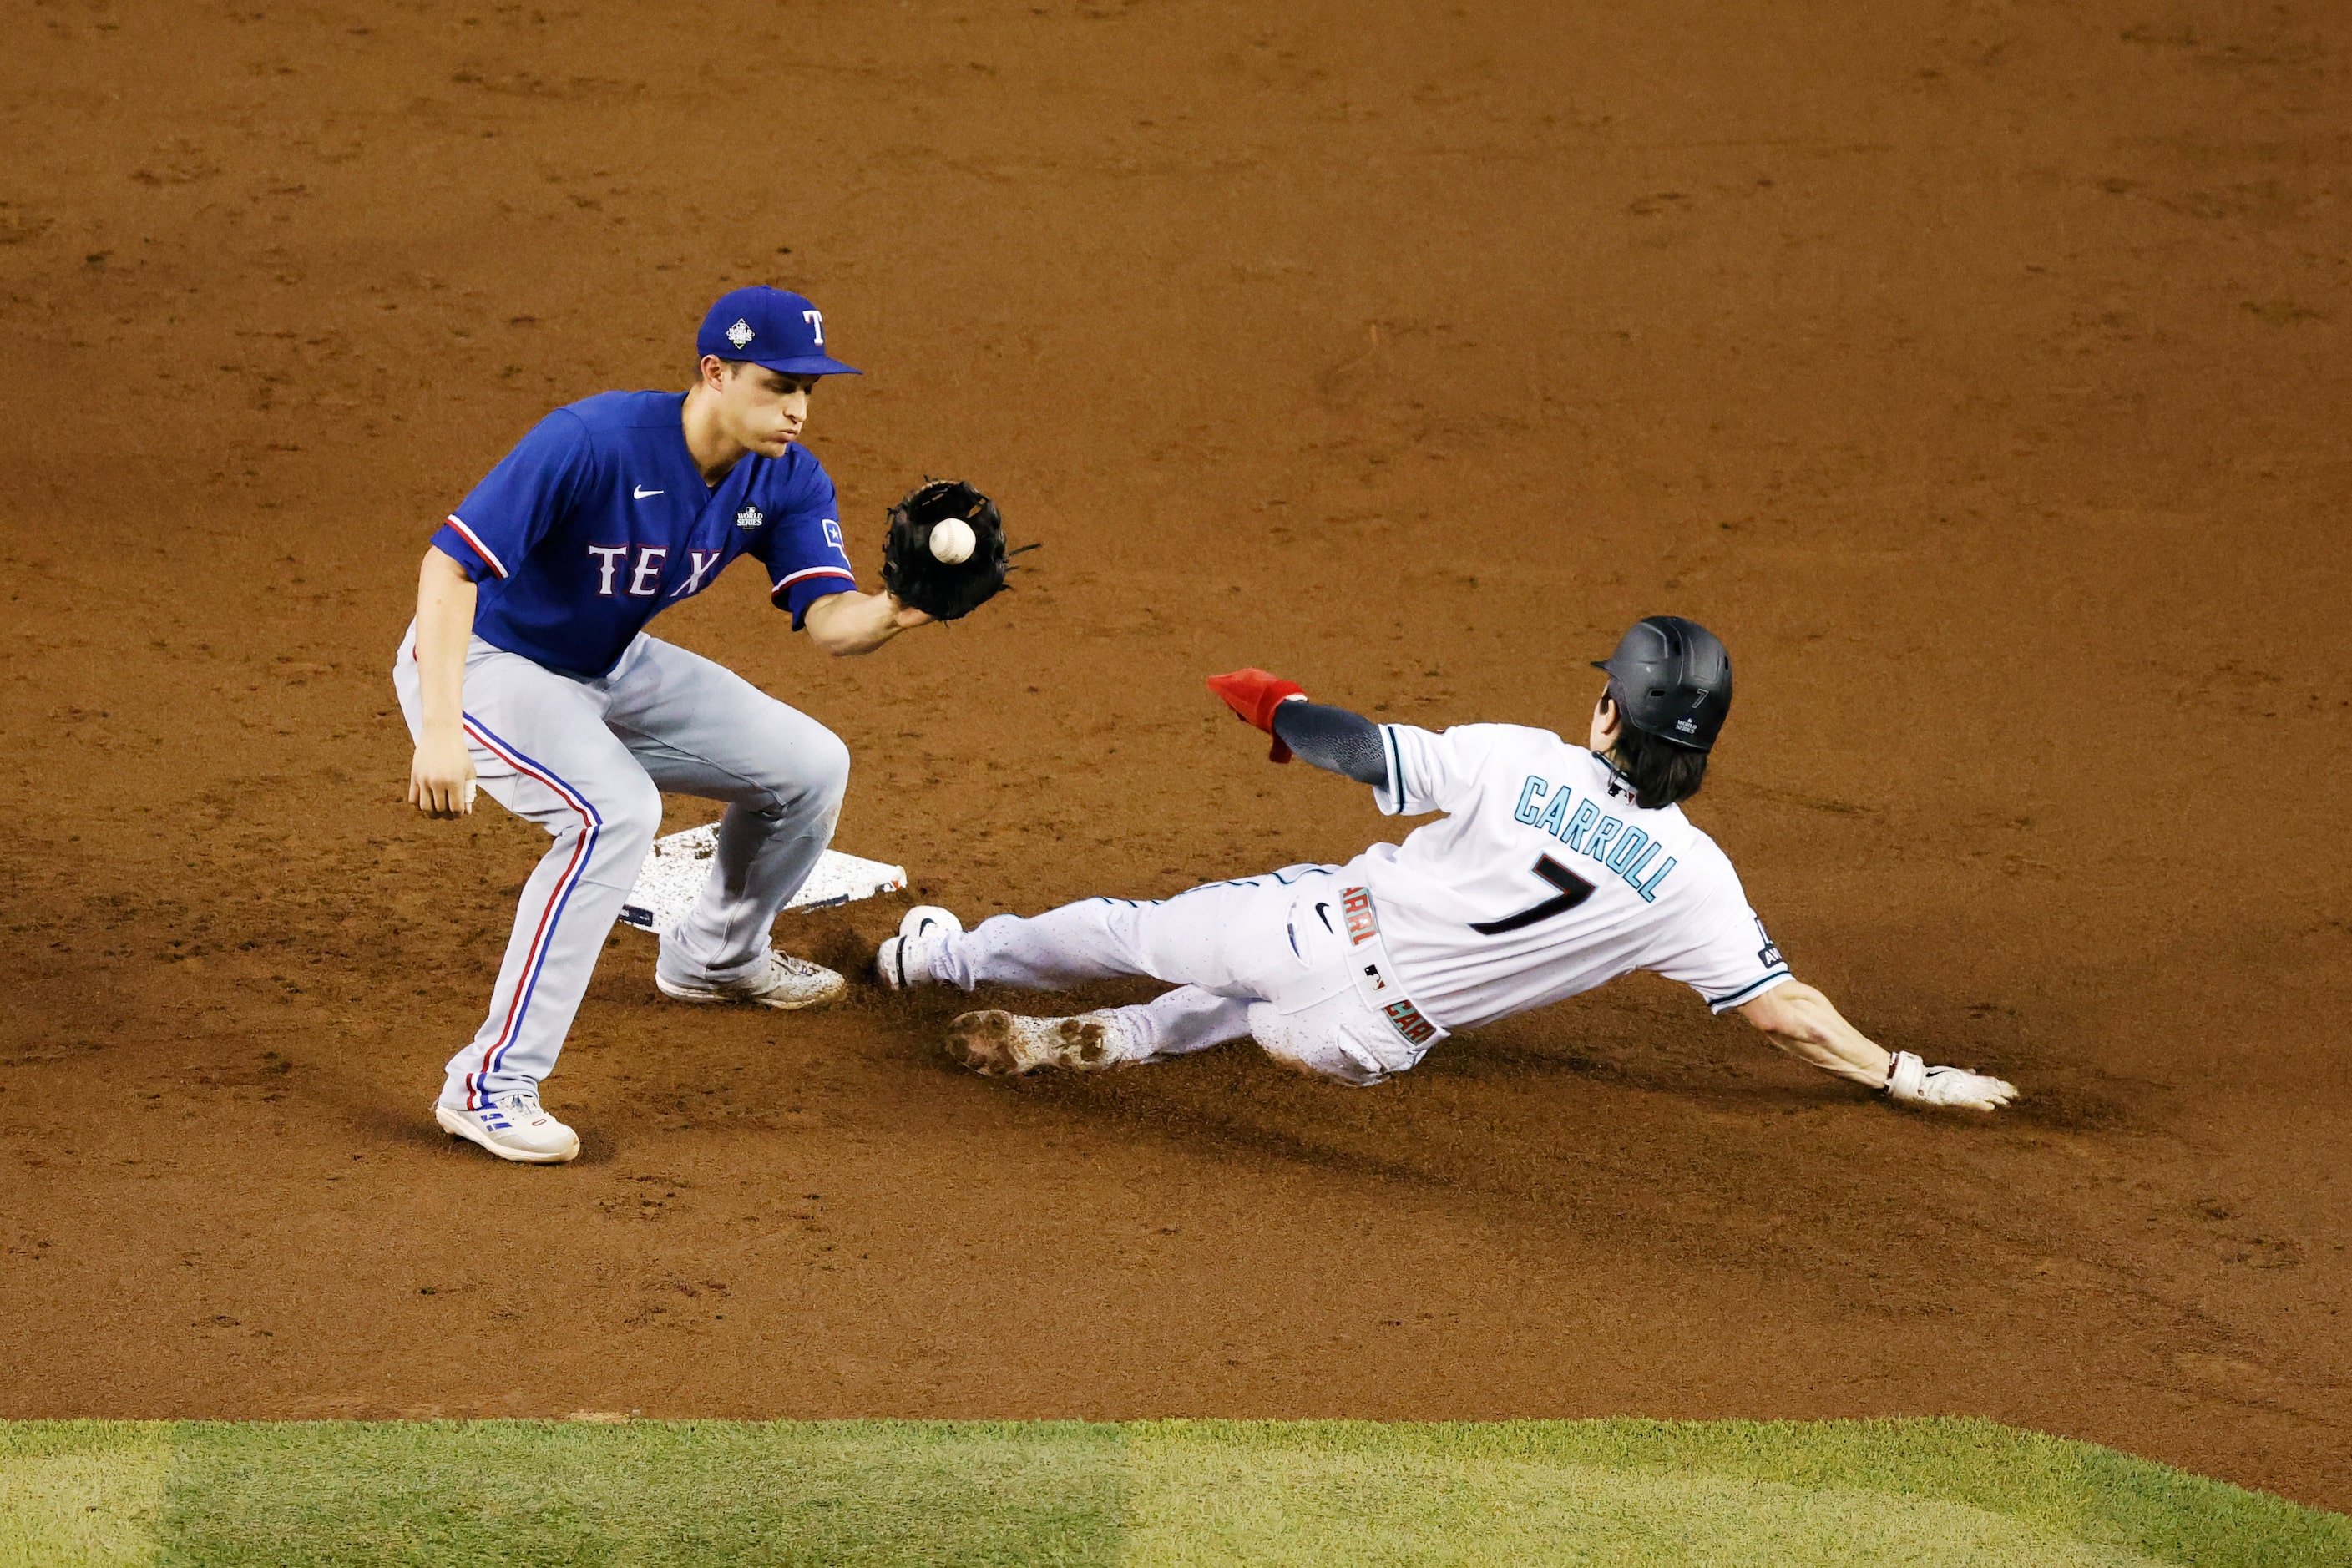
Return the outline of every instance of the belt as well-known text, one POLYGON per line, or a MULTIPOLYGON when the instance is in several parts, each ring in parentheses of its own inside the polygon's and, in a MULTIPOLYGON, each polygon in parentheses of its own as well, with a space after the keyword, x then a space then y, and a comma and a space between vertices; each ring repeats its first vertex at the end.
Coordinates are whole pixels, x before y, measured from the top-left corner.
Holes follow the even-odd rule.
POLYGON ((1349 950, 1349 969, 1358 994, 1417 1054, 1444 1037, 1447 1031, 1428 1019, 1405 991, 1381 939, 1375 905, 1368 888, 1349 887, 1340 889, 1340 902, 1349 950))

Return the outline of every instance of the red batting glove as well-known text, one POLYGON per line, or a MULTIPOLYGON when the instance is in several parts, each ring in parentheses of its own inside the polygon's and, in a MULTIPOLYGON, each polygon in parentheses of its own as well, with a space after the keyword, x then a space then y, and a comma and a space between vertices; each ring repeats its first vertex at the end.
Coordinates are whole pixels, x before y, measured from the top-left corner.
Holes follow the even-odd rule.
MULTIPOLYGON (((1272 737, 1275 710, 1286 699, 1304 696, 1303 687, 1254 667, 1206 679, 1206 685, 1241 718, 1272 737)), ((1270 762, 1287 764, 1292 759, 1291 749, 1276 735, 1267 757, 1270 762)))

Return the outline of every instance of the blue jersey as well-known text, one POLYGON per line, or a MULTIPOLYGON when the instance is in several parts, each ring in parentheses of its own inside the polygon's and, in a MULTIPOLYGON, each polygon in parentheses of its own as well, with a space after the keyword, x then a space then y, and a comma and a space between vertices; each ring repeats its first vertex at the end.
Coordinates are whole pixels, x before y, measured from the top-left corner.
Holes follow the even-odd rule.
POLYGON ((551 413, 479 483, 432 538, 479 586, 474 632, 487 642, 558 670, 593 678, 608 673, 637 634, 660 609, 704 590, 736 555, 750 554, 767 566, 772 602, 792 614, 795 630, 814 600, 856 587, 839 529, 835 487, 815 458, 795 443, 775 460, 747 453, 716 487, 707 485, 683 437, 683 393, 613 391, 551 413))

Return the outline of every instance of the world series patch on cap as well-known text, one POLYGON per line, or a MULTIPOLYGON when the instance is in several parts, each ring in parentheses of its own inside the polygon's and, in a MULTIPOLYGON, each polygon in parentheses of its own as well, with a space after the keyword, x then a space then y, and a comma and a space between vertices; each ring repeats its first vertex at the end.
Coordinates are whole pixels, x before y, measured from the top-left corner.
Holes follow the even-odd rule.
POLYGON ((765 286, 754 286, 730 291, 712 305, 698 333, 697 355, 714 355, 729 361, 747 361, 788 375, 862 374, 826 353, 823 312, 803 295, 765 286))

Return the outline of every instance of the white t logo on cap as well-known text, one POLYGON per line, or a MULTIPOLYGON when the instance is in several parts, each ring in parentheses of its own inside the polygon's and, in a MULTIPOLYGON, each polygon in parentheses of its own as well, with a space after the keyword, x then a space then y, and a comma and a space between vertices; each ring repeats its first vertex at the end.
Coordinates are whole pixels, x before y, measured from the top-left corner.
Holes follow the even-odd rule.
POLYGON ((803 320, 811 324, 814 331, 814 345, 821 348, 824 344, 823 320, 821 311, 812 309, 803 312, 803 320))
POLYGON ((725 335, 740 351, 747 345, 756 334, 745 320, 740 319, 728 331, 725 335))

